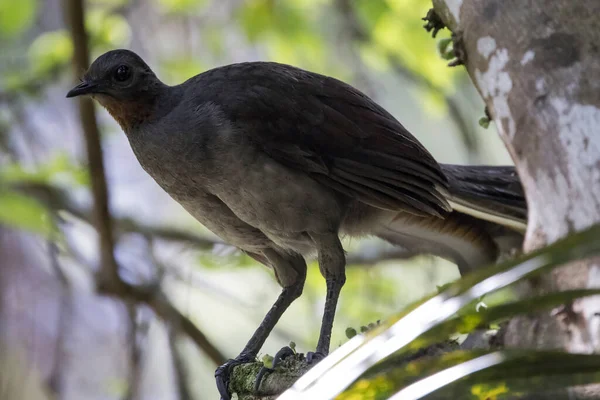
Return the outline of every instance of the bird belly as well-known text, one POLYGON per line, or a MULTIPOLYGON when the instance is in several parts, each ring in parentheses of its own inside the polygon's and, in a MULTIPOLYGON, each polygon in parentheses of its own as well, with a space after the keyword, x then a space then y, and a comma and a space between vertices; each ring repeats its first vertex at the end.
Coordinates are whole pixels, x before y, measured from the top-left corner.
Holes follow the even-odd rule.
POLYGON ((216 196, 208 192, 192 182, 187 181, 185 177, 179 176, 177 180, 170 181, 166 185, 164 180, 158 179, 154 176, 159 185, 192 216, 205 227, 228 244, 250 252, 259 252, 263 249, 273 247, 272 241, 258 229, 248 224, 240 219, 216 196))
POLYGON ((309 175, 289 168, 282 165, 260 152, 251 162, 245 163, 244 168, 235 167, 222 170, 222 183, 217 187, 211 188, 215 194, 239 219, 261 231, 280 248, 306 255, 315 253, 315 246, 309 234, 314 233, 337 232, 343 216, 343 203, 335 192, 312 179, 309 175))

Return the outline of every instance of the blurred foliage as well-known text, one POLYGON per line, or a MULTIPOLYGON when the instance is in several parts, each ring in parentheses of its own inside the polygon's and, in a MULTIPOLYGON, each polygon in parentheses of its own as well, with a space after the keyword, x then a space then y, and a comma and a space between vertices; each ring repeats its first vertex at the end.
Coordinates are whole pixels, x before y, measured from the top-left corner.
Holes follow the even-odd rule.
POLYGON ((5 224, 12 227, 26 230, 40 234, 46 237, 50 235, 53 230, 49 211, 42 205, 33 199, 17 192, 8 190, 4 188, 0 188, 0 224, 5 224))
POLYGON ((126 19, 122 16, 103 9, 93 9, 86 14, 86 26, 94 53, 98 55, 112 49, 121 47, 125 45, 129 42, 131 34, 131 29, 126 19))
MULTIPOLYGON (((58 76, 70 75, 71 71, 69 67, 73 53, 73 46, 66 28, 52 31, 42 32, 35 36, 28 46, 26 64, 17 63, 13 68, 3 65, 2 78, 0 78, 0 88, 4 93, 17 96, 29 95, 34 96, 58 76)), ((119 1, 97 0, 98 7, 91 9, 86 15, 86 24, 90 37, 90 41, 95 54, 99 54, 111 49, 125 46, 129 43, 131 35, 131 29, 125 17, 111 11, 113 7, 118 5, 119 1)), ((0 0, 0 37, 4 28, 20 32, 29 28, 34 21, 36 2, 32 0, 17 2, 6 0, 0 0), (10 23, 4 24, 1 18, 6 18, 10 23)))
POLYGON ((316 71, 324 72, 330 64, 327 58, 326 49, 318 25, 321 16, 318 10, 323 9, 328 1, 324 0, 291 0, 285 1, 269 0, 246 1, 237 13, 237 17, 246 36, 251 43, 259 43, 265 47, 269 58, 279 62, 298 65, 308 64, 316 71))
POLYGON ((41 234, 46 237, 55 229, 51 216, 52 211, 37 201, 20 191, 21 185, 36 184, 42 184, 65 185, 69 187, 89 185, 89 175, 87 170, 78 165, 73 164, 66 154, 56 154, 48 163, 33 167, 28 167, 16 162, 4 164, 0 170, 0 224, 6 224, 13 227, 41 234))
POLYGON ((191 13, 200 9, 207 4, 208 0, 156 0, 166 13, 178 14, 179 13, 183 14, 187 14, 191 13))
MULTIPOLYGON (((88 0, 86 22, 93 58, 110 49, 128 47, 133 43, 155 59, 165 82, 177 83, 207 69, 235 58, 239 49, 250 49, 262 59, 292 64, 351 82, 357 80, 363 68, 382 76, 410 77, 414 94, 431 110, 445 111, 442 94, 453 93, 459 70, 448 68, 438 53, 450 54, 448 32, 440 32, 440 48, 423 29, 421 19, 430 7, 430 0, 155 0, 144 2, 128 0, 88 0), (135 7, 147 7, 157 19, 151 22, 161 25, 159 29, 146 20, 148 14, 134 15, 135 7), (167 50, 159 54, 159 34, 152 36, 154 28, 166 36, 167 50), (231 11, 225 18, 217 16, 222 8, 231 11), (356 51, 356 60, 348 55, 347 46, 356 51), (172 36, 163 25, 177 31, 180 36, 172 36)), ((22 106, 21 99, 34 104, 42 100, 46 89, 73 80, 71 61, 73 47, 65 26, 39 24, 44 3, 34 0, 0 0, 0 45, 8 44, 16 61, 0 65, 0 101, 14 101, 13 107, 22 106)), ((20 184, 37 183, 65 186, 72 189, 90 184, 85 165, 74 164, 66 154, 58 153, 37 164, 0 160, 0 223, 48 236, 54 229, 52 215, 40 204, 13 188, 20 184)), ((398 309, 398 304, 413 298, 402 292, 399 281, 407 281, 424 270, 437 268, 420 259, 394 279, 378 266, 354 266, 347 271, 348 280, 339 305, 337 336, 343 337, 344 329, 352 323, 347 335, 382 329, 377 323, 367 324, 398 309)), ((475 312, 475 301, 470 303, 424 340, 428 341, 499 321, 522 304, 506 303, 512 299, 509 290, 485 300, 490 307, 481 313, 475 312)), ((193 261, 203 272, 233 268, 254 268, 258 263, 241 252, 223 254, 200 252, 193 261)), ((304 296, 312 313, 307 319, 321 314, 324 283, 317 264, 310 263, 304 296)), ((319 324, 302 323, 311 343, 318 333, 319 324)), ((434 282, 430 288, 407 287, 411 294, 434 290, 434 282)), ((481 386, 478 393, 491 393, 497 389, 481 386)), ((125 391, 119 382, 114 385, 117 392, 125 391)))
POLYGON ((408 363, 402 367, 391 369, 367 379, 359 380, 345 392, 337 397, 336 400, 383 400, 395 395, 395 399, 411 400, 421 398, 436 399, 491 400, 513 398, 524 394, 563 388, 567 386, 596 382, 600 381, 600 355, 578 355, 559 352, 542 352, 518 350, 489 352, 483 351, 462 351, 458 350, 437 357, 420 359, 408 363), (462 369, 452 371, 452 378, 443 375, 452 368, 463 365, 462 369), (435 373, 438 380, 431 379, 418 381, 425 377, 432 377, 435 373))
POLYGON ((11 37, 22 33, 28 29, 33 24, 38 7, 38 2, 35 0, 21 0, 17 1, 9 0, 0 0, 0 37, 11 37))
POLYGON ((87 170, 81 166, 73 163, 69 158, 67 154, 62 153, 58 153, 48 162, 34 168, 25 166, 20 163, 8 163, 4 165, 0 171, 0 183, 7 184, 17 184, 21 182, 33 183, 56 184, 66 184, 70 186, 85 186, 89 185, 89 174, 87 170))
POLYGON ((36 76, 46 76, 69 63, 73 54, 73 44, 66 29, 44 33, 37 37, 30 46, 28 52, 30 63, 32 67, 32 73, 36 76))
MULTIPOLYGON (((446 67, 445 63, 440 62, 435 41, 431 39, 429 35, 424 34, 422 18, 431 7, 431 2, 420 0, 358 0, 356 3, 358 14, 367 27, 372 41, 368 46, 374 46, 386 55, 397 59, 410 70, 436 85, 451 90, 457 71, 446 67)), ((448 31, 441 31, 439 37, 443 40, 450 35, 448 31)))

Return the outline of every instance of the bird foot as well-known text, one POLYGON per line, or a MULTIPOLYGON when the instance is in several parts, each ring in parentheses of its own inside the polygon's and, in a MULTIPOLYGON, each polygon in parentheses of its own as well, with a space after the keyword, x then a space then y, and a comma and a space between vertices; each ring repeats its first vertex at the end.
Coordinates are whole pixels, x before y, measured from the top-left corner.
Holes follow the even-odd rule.
POLYGON ((306 355, 306 359, 308 364, 315 364, 319 362, 327 356, 324 353, 316 351, 317 352, 308 352, 306 355))
POLYGON ((265 376, 269 373, 273 372, 278 365, 286 358, 295 354, 294 350, 290 346, 285 346, 277 352, 273 358, 272 366, 271 368, 264 366, 260 369, 256 379, 254 388, 255 392, 258 392, 261 383, 265 376))
POLYGON ((234 359, 229 360, 222 365, 216 369, 215 374, 217 388, 220 394, 221 400, 230 400, 231 398, 229 392, 229 385, 230 375, 235 367, 241 364, 252 362, 255 360, 255 357, 245 354, 241 354, 234 359))

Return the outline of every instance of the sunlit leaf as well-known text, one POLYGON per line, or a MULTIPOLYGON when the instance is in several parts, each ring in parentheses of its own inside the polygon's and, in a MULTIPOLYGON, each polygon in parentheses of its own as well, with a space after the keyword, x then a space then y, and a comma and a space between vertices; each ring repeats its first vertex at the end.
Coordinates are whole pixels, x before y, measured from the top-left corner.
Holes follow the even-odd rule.
POLYGON ((247 2, 239 12, 238 17, 245 32, 247 37, 251 42, 256 40, 262 33, 268 30, 272 22, 271 12, 269 8, 269 2, 265 1, 253 1, 251 2, 247 2))
POLYGON ((202 7, 207 4, 207 0, 156 0, 158 4, 162 7, 165 12, 170 13, 182 13, 180 14, 192 13, 196 11, 202 7))
POLYGON ((219 255, 204 252, 199 255, 197 260, 200 266, 209 269, 214 269, 226 267, 233 268, 244 268, 258 266, 257 262, 247 255, 240 252, 234 252, 233 254, 219 255))
POLYGON ((37 37, 31 45, 28 53, 31 65, 35 74, 47 74, 69 63, 73 53, 73 46, 67 30, 58 30, 45 33, 37 37))
MULTIPOLYGON (((361 0, 356 2, 355 10, 366 31, 370 37, 368 45, 383 55, 430 82, 437 87, 450 91, 453 89, 454 77, 461 73, 454 69, 447 68, 446 63, 439 57, 436 47, 436 41, 431 38, 422 27, 423 23, 421 19, 431 6, 430 2, 419 0, 361 0)), ((446 30, 439 33, 443 40, 450 35, 446 30)))
POLYGON ((165 75, 165 81, 176 83, 183 81, 204 71, 206 68, 199 60, 190 58, 170 58, 172 59, 165 60, 161 62, 161 70, 165 75))
POLYGON ((12 36, 20 33, 26 30, 30 27, 34 20, 38 5, 37 0, 0 0, 0 36, 12 36))
POLYGON ((126 19, 119 14, 109 13, 102 9, 95 9, 86 13, 86 24, 90 37, 91 42, 97 52, 103 52, 112 49, 125 46, 129 41, 131 36, 131 29, 126 19))
POLYGON ((474 311, 456 316, 441 323, 422 335, 414 342, 407 346, 406 350, 414 350, 434 344, 446 339, 451 335, 457 333, 468 333, 478 329, 485 328, 491 324, 497 322, 522 314, 531 313, 559 306, 570 302, 576 299, 589 296, 600 295, 600 289, 580 289, 546 294, 504 304, 497 305, 482 309, 478 312, 474 311))
POLYGON ((388 13, 392 10, 386 0, 358 0, 354 2, 361 23, 366 27, 364 28, 370 31, 378 22, 380 18, 384 17, 388 13))
POLYGON ((293 399, 298 393, 310 397, 322 397, 329 398, 339 393, 374 364, 410 344, 419 345, 419 337, 455 315, 460 309, 484 295, 498 290, 525 278, 532 277, 564 263, 600 253, 600 242, 596 239, 600 234, 600 224, 582 232, 576 233, 556 243, 520 258, 477 270, 451 285, 439 295, 423 300, 368 334, 353 338, 312 369, 297 382, 280 400, 293 399))
POLYGON ((224 53, 225 49, 224 42, 224 35, 221 30, 209 27, 206 27, 202 33, 202 37, 203 41, 210 50, 214 56, 220 56, 224 53))
POLYGON ((57 155, 47 163, 39 165, 35 168, 26 168, 22 165, 18 163, 6 164, 0 171, 0 181, 4 183, 28 182, 37 183, 50 183, 58 181, 62 181, 65 183, 86 186, 89 184, 89 175, 86 169, 78 165, 72 163, 67 154, 62 153, 57 155))
POLYGON ((557 352, 507 350, 494 352, 474 351, 455 351, 433 358, 421 358, 389 369, 358 381, 342 394, 336 397, 336 400, 363 399, 373 399, 414 400, 426 397, 430 399, 501 399, 507 396, 529 391, 554 389, 600 381, 600 355, 582 355, 557 352))
POLYGON ((267 0, 254 0, 256 1, 245 2, 238 12, 237 18, 239 18, 241 25, 250 41, 254 41, 265 34, 273 34, 273 36, 280 36, 293 42, 304 36, 308 36, 312 31, 308 22, 308 15, 302 12, 293 2, 289 1, 284 2, 267 0))
POLYGON ((15 192, 4 189, 0 189, 0 224, 2 224, 48 236, 52 230, 51 219, 48 210, 35 200, 15 192))
POLYGON ((90 4, 91 3, 95 5, 102 6, 110 8, 122 7, 129 3, 130 0, 90 0, 90 4))

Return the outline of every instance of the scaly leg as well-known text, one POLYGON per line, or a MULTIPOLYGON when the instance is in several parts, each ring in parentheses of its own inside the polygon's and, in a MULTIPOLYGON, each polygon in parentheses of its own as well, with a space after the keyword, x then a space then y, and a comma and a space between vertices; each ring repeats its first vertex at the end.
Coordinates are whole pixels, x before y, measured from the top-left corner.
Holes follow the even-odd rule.
POLYGON ((275 271, 278 280, 283 287, 283 289, 276 301, 269 311, 240 354, 234 359, 229 360, 215 371, 215 375, 217 386, 222 400, 229 400, 229 376, 233 369, 237 365, 254 361, 258 353, 277 322, 294 300, 298 298, 302 293, 306 277, 306 265, 303 258, 298 255, 290 257, 283 257, 274 251, 268 250, 264 254, 275 271))
POLYGON ((318 260, 321 273, 326 278, 327 291, 323 317, 319 338, 315 354, 309 355, 309 361, 316 357, 320 358, 326 356, 329 352, 332 329, 337 305, 341 290, 344 285, 346 279, 345 274, 345 254, 337 233, 332 233, 327 234, 311 235, 317 246, 318 252, 318 260))

